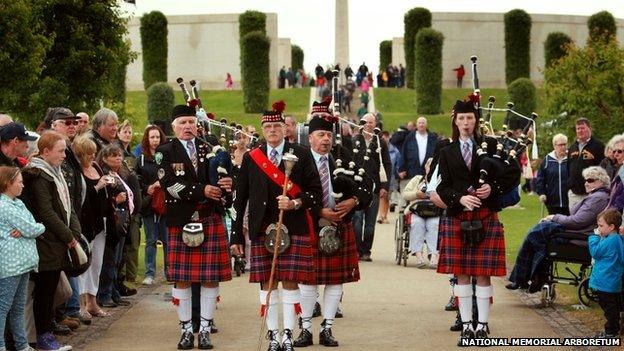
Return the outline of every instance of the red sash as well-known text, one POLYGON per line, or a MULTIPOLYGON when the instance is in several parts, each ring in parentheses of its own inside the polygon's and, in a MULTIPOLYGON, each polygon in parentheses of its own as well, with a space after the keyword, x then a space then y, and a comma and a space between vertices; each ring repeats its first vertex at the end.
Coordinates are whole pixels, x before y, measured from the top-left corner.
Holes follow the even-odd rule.
MULTIPOLYGON (((268 178, 281 188, 283 187, 286 177, 284 173, 267 158, 260 148, 256 148, 249 152, 249 153, 253 161, 264 173, 268 178)), ((307 223, 312 245, 316 246, 316 238, 311 211, 307 208, 305 211, 307 223)), ((291 198, 295 198, 301 191, 300 186, 289 180, 287 195, 291 198)))

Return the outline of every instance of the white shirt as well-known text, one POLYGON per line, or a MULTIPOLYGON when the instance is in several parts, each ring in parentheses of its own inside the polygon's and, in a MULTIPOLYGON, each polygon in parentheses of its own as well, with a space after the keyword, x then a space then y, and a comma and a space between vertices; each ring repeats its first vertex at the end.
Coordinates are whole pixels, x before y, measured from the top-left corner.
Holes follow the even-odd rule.
POLYGON ((285 140, 282 140, 282 141, 278 146, 274 148, 267 144, 267 156, 270 161, 273 148, 277 151, 276 160, 277 158, 277 165, 281 164, 281 160, 283 155, 283 151, 285 144, 285 140))
POLYGON ((321 165, 321 156, 325 156, 327 158, 326 163, 327 161, 327 168, 329 179, 329 207, 333 209, 335 206, 335 200, 333 196, 332 197, 333 189, 333 188, 331 180, 331 170, 329 165, 330 159, 329 154, 325 155, 323 155, 319 154, 312 150, 311 151, 314 158, 317 169, 320 173, 321 165))
POLYGON ((426 160, 425 159, 427 148, 428 135, 426 132, 424 135, 418 132, 416 132, 416 139, 418 147, 418 151, 419 163, 421 165, 423 165, 426 160))

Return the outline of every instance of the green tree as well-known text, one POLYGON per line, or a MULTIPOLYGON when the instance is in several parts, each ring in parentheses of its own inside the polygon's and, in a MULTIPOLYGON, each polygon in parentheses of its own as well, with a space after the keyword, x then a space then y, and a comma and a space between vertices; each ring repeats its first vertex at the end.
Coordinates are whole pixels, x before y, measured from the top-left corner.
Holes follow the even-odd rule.
POLYGON ((258 113, 263 111, 268 106, 270 86, 269 60, 270 40, 262 31, 254 31, 245 35, 241 42, 242 51, 241 52, 242 62, 241 66, 244 103, 245 113, 258 113))
POLYGON ((297 45, 292 45, 291 48, 291 66, 294 71, 296 70, 303 69, 304 59, 304 53, 302 49, 297 45))
POLYGON ((380 62, 379 66, 379 70, 385 70, 388 65, 392 63, 392 41, 390 40, 385 40, 380 42, 379 48, 380 62))
POLYGON ((615 37, 617 33, 617 29, 616 22, 614 16, 610 12, 606 11, 601 11, 589 17, 587 22, 589 31, 588 43, 594 42, 602 38, 609 40, 615 37))
POLYGON ((144 89, 146 89, 156 82, 163 82, 167 81, 167 75, 168 35, 168 22, 166 16, 159 11, 153 11, 141 16, 140 25, 141 42, 143 54, 143 75, 144 89))
POLYGON ((34 15, 30 1, 22 0, 5 1, 0 6, 0 41, 2 49, 0 51, 0 98, 0 110, 9 111, 22 118, 20 114, 30 103, 30 97, 34 92, 33 87, 37 85, 43 66, 46 51, 51 43, 50 38, 42 34, 40 22, 34 15))
POLYGON ((530 42, 532 19, 524 10, 516 9, 508 12, 504 15, 505 31, 505 60, 506 64, 505 71, 507 84, 509 84, 518 78, 525 77, 530 79, 530 42))
POLYGON ((150 124, 158 125, 167 135, 171 135, 170 118, 171 112, 175 104, 173 88, 165 82, 159 82, 154 84, 147 89, 147 108, 148 120, 150 124))
POLYGON ((544 42, 545 62, 545 66, 549 67, 554 64, 558 60, 566 55, 567 50, 567 46, 572 43, 572 39, 566 34, 562 32, 551 32, 547 37, 546 41, 544 42))
POLYGON ((417 33, 423 28, 431 27, 432 17, 430 11, 424 8, 419 7, 409 10, 404 17, 404 44, 406 67, 406 84, 407 88, 414 89, 414 81, 415 40, 417 33))
POLYGON ((624 64, 624 49, 620 48, 616 40, 613 38, 608 41, 598 41, 583 48, 571 46, 567 55, 554 65, 545 70, 544 79, 544 89, 547 112, 551 115, 558 115, 566 111, 567 117, 556 118, 554 127, 564 132, 573 130, 574 120, 580 116, 588 117, 593 124, 601 127, 594 129, 593 133, 600 139, 607 140, 613 135, 624 131, 624 64))
POLYGON ((442 52, 444 37, 440 32, 430 28, 424 28, 417 33, 415 43, 415 74, 416 108, 418 113, 433 114, 441 113, 442 79, 442 52))
POLYGON ((247 34, 253 31, 260 31, 266 35, 266 14, 258 11, 249 10, 239 15, 239 36, 241 39, 247 34))
MULTIPOLYGON (((521 114, 528 117, 536 110, 537 102, 536 87, 530 79, 526 78, 518 78, 508 86, 508 93, 510 101, 514 102, 514 110, 521 114)), ((523 127, 528 122, 523 119, 517 118, 512 121, 511 125, 512 129, 523 127)))

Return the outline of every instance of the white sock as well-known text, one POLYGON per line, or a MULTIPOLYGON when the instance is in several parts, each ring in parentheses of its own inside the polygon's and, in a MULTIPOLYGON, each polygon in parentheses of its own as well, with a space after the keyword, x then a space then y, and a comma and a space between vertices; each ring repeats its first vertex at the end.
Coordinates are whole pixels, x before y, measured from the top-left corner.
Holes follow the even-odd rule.
MULTIPOLYGON (((487 323, 489 319, 490 305, 490 299, 493 295, 493 285, 487 286, 476 286, 476 297, 478 312, 478 321, 481 323, 487 323)), ((485 327, 481 324, 477 324, 477 330, 483 329, 485 327)))
MULTIPOLYGON (((473 302, 472 297, 473 293, 472 284, 462 285, 457 284, 454 288, 454 292, 456 297, 458 298, 460 315, 463 323, 466 323, 472 321, 472 314, 473 302)), ((464 324, 464 330, 472 325, 464 324)))
POLYGON ((260 290, 259 296, 260 300, 260 303, 266 314, 266 321, 267 329, 275 332, 274 335, 278 335, 277 331, 279 330, 278 311, 277 307, 279 298, 277 289, 272 291, 269 306, 264 306, 268 292, 269 291, 260 290))
POLYGON ((301 316, 302 320, 302 329, 310 330, 312 325, 312 318, 313 312, 317 298, 318 294, 318 285, 309 285, 299 284, 301 303, 302 312, 301 316))
MULTIPOLYGON (((283 314, 283 325, 284 329, 288 329, 293 331, 296 325, 297 315, 297 308, 301 310, 300 299, 300 289, 293 290, 289 290, 283 289, 282 292, 283 314)), ((284 333, 282 340, 282 342, 287 341, 287 335, 284 333)))
POLYGON ((213 318, 217 303, 217 298, 219 294, 219 287, 210 288, 202 286, 200 292, 200 313, 201 317, 200 324, 200 332, 206 331, 210 332, 210 322, 213 318))
POLYGON ((173 302, 175 306, 180 322, 182 323, 181 328, 181 332, 187 331, 192 332, 192 321, 191 323, 192 315, 191 288, 190 287, 184 289, 172 288, 172 294, 173 302))
POLYGON ((335 285, 326 285, 324 291, 324 296, 323 317, 325 320, 325 324, 324 329, 331 329, 337 311, 339 306, 343 291, 343 284, 337 284, 335 285))

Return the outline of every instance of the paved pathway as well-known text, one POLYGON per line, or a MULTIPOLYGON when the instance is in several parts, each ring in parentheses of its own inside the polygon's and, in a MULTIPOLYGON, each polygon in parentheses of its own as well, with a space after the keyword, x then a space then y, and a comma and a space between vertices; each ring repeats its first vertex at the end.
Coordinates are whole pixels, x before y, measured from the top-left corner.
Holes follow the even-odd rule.
MULTIPOLYGON (((394 263, 393 224, 378 225, 373 254, 374 263, 361 262, 362 281, 346 286, 343 306, 346 317, 335 322, 334 335, 340 342, 341 350, 455 350, 458 334, 447 330, 456 314, 442 310, 448 299, 449 289, 447 277, 431 270, 414 268, 413 262, 408 261, 408 267, 398 266, 394 263)), ((127 311, 106 330, 85 345, 78 345, 78 350, 175 350, 179 335, 176 314, 170 302, 164 301, 164 293, 170 291, 171 286, 164 285, 153 289, 137 299, 138 303, 127 311)), ((246 275, 221 285, 222 299, 216 315, 216 319, 220 332, 212 337, 217 350, 256 350, 259 333, 258 300, 257 285, 248 284, 246 275)), ((495 301, 491 314, 492 337, 556 337, 560 336, 546 321, 519 299, 518 294, 507 291, 501 279, 495 279, 495 301)), ((315 318, 313 332, 317 341, 320 318, 315 318)), ((319 350, 325 348, 315 345, 307 350, 319 350)))

